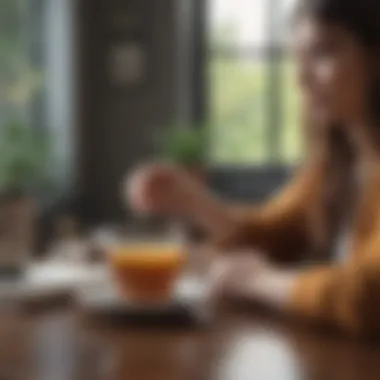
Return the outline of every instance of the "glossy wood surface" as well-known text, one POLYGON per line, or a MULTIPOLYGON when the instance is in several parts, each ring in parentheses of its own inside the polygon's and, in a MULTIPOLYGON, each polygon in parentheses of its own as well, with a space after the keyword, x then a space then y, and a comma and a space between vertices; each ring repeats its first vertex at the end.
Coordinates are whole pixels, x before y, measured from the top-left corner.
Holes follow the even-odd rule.
POLYGON ((50 306, 31 310, 22 310, 3 308, 0 313, 0 379, 21 380, 95 380, 99 379, 116 380, 188 380, 216 379, 227 380, 278 380, 316 379, 327 380, 375 380, 380 378, 380 350, 378 345, 349 340, 343 337, 326 333, 321 333, 289 324, 258 312, 222 307, 217 310, 213 324, 201 327, 141 327, 86 317, 74 305, 67 304, 54 307, 50 306))

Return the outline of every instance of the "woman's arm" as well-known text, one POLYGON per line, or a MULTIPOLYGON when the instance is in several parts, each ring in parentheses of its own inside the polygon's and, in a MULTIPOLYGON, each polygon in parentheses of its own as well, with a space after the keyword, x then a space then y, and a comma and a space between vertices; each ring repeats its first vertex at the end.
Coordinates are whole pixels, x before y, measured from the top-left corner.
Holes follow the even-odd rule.
POLYGON ((243 247, 253 247, 259 250, 264 251, 274 257, 287 261, 299 258, 305 251, 309 250, 311 243, 309 216, 310 210, 320 190, 321 180, 319 168, 310 165, 301 171, 281 193, 265 205, 238 211, 232 207, 227 206, 201 184, 195 181, 180 168, 173 166, 154 166, 141 169, 130 179, 128 188, 129 198, 134 208, 149 212, 155 212, 184 217, 203 227, 209 235, 211 239, 219 249, 233 249, 243 247))
POLYGON ((268 202, 260 206, 237 210, 230 208, 223 212, 229 217, 230 223, 224 223, 224 228, 220 228, 217 222, 229 219, 218 214, 218 209, 222 210, 224 206, 207 206, 207 202, 211 205, 213 200, 207 201, 204 207, 201 203, 190 211, 191 218, 200 221, 209 219, 209 225, 217 226, 211 237, 216 248, 224 251, 249 248, 264 252, 276 261, 293 262, 303 257, 307 252, 312 250, 315 238, 313 229, 315 225, 310 217, 315 211, 316 200, 320 196, 321 188, 323 184, 319 168, 308 166, 299 172, 290 183, 268 202))
POLYGON ((240 217, 210 192, 204 184, 196 180, 185 170, 179 166, 167 164, 155 164, 140 167, 131 175, 129 175, 125 184, 125 193, 127 202, 137 213, 156 214, 162 214, 172 217, 176 217, 185 218, 200 226, 211 236, 222 236, 234 228, 240 219, 240 217))
POLYGON ((212 287, 212 294, 218 296, 232 297, 247 301, 254 301, 269 307, 276 311, 285 312, 289 311, 292 296, 292 292, 299 272, 295 270, 285 270, 277 268, 271 264, 263 257, 254 252, 246 252, 244 253, 235 252, 233 255, 229 254, 215 260, 210 274, 212 287))
POLYGON ((380 333, 380 238, 375 238, 364 251, 358 253, 357 258, 340 265, 333 264, 324 266, 296 270, 291 272, 277 267, 264 261, 260 262, 251 255, 245 257, 246 262, 230 259, 229 264, 225 267, 223 275, 219 274, 219 283, 218 288, 223 292, 232 296, 257 301, 278 311, 316 323, 335 327, 353 335, 360 336, 380 333))

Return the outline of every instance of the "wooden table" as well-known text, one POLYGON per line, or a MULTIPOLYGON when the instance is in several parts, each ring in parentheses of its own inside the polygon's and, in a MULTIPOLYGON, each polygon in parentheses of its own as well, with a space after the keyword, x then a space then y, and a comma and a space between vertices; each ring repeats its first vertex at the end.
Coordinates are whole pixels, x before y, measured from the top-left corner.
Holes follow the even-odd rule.
POLYGON ((219 310, 212 326, 198 329, 175 329, 139 328, 103 323, 86 318, 72 305, 29 311, 3 309, 0 314, 0 380, 95 380, 99 379, 114 380, 201 380, 206 379, 225 380, 295 380, 299 379, 344 380, 376 380, 380 378, 380 348, 372 345, 349 341, 341 337, 319 334, 303 328, 298 328, 256 312, 229 309, 219 310))

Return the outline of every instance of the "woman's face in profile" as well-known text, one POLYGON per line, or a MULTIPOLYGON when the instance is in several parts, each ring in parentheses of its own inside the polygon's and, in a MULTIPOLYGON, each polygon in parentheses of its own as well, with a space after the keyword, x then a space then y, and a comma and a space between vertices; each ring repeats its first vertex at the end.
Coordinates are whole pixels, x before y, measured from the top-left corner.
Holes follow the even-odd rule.
POLYGON ((352 33, 337 25, 330 25, 321 23, 306 17, 299 19, 295 28, 294 49, 297 65, 297 77, 301 92, 304 105, 315 119, 329 123, 333 122, 354 123, 361 120, 366 113, 370 88, 371 69, 368 56, 364 48, 352 33))

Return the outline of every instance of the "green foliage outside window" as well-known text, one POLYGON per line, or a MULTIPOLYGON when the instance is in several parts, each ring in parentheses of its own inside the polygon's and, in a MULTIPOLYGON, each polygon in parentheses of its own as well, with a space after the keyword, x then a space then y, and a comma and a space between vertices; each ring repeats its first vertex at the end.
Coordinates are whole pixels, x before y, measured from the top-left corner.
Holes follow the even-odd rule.
POLYGON ((294 64, 285 53, 280 59, 280 109, 271 109, 269 105, 268 88, 268 57, 260 56, 260 47, 256 56, 251 56, 255 48, 247 49, 237 48, 234 26, 226 24, 211 36, 208 72, 210 91, 210 127, 211 157, 213 163, 225 165, 263 165, 270 161, 281 164, 292 164, 302 156, 302 140, 300 130, 298 93, 295 79, 294 64), (270 133, 268 129, 268 116, 272 111, 279 114, 280 125, 278 126, 280 146, 280 157, 273 157, 269 147, 270 133))

